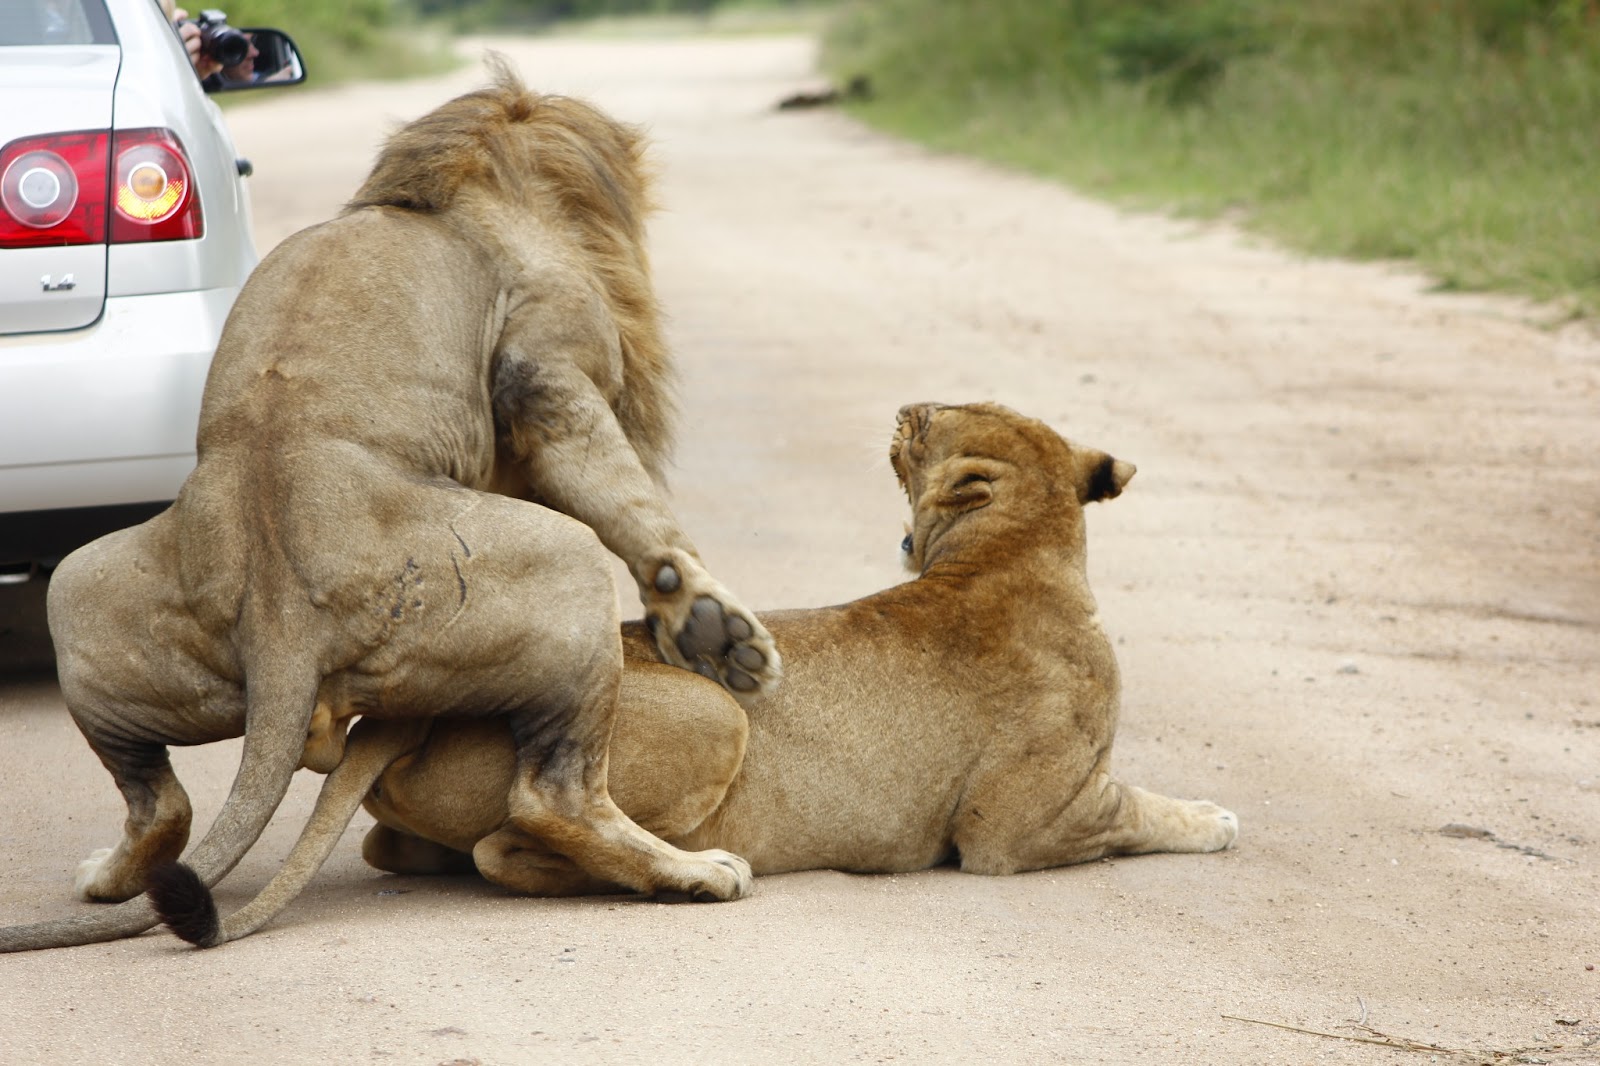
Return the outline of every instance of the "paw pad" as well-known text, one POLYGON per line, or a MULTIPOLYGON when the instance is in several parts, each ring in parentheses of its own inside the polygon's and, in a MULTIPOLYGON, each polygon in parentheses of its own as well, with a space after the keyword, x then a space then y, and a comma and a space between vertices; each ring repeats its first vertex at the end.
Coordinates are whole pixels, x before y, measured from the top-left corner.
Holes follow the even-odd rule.
POLYGON ((677 558, 661 564, 642 588, 648 608, 646 622, 664 659, 716 681, 740 697, 750 696, 776 684, 782 670, 778 653, 765 629, 691 559, 677 558))

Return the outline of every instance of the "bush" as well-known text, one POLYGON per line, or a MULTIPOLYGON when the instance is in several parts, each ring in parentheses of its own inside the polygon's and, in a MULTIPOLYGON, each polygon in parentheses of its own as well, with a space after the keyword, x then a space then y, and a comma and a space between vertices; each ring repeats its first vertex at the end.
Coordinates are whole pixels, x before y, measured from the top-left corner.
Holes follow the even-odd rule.
POLYGON ((1309 250, 1373 257, 1414 257, 1452 288, 1506 288, 1543 297, 1567 295, 1588 311, 1600 311, 1600 74, 1600 0, 1122 0, 994 0, 984 4, 943 0, 868 0, 843 9, 826 37, 825 62, 839 76, 870 74, 877 101, 857 107, 866 118, 913 137, 1052 174, 1138 203, 1203 214, 1242 208, 1249 222, 1309 250))
POLYGON ((1248 12, 1238 3, 1195 3, 1177 2, 1126 4, 1100 17, 1092 26, 1091 41, 1109 63, 1111 75, 1125 82, 1148 83, 1165 103, 1177 106, 1205 102, 1233 60, 1257 49, 1257 35, 1248 12))
MULTIPOLYGON (((449 69, 453 61, 443 40, 419 31, 414 7, 400 0, 206 0, 209 6, 220 6, 227 12, 230 24, 237 26, 271 26, 289 33, 305 57, 312 84, 323 85, 356 77, 400 77, 449 69)), ((179 0, 180 5, 197 12, 200 0, 179 0)))

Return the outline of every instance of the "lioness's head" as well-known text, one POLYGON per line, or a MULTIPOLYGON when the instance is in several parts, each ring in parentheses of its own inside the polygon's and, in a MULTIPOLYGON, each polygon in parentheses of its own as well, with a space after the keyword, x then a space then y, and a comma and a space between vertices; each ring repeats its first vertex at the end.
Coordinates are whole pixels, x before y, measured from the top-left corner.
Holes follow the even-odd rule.
POLYGON ((902 546, 909 569, 922 573, 931 562, 978 535, 992 541, 1018 535, 1029 544, 1064 538, 1067 546, 1081 550, 1083 542, 1082 505, 1118 496, 1136 471, 1135 465, 1066 440, 1043 423, 994 403, 954 406, 922 402, 901 408, 890 448, 890 461, 912 507, 913 523, 902 546), (982 515, 982 527, 966 520, 982 515))

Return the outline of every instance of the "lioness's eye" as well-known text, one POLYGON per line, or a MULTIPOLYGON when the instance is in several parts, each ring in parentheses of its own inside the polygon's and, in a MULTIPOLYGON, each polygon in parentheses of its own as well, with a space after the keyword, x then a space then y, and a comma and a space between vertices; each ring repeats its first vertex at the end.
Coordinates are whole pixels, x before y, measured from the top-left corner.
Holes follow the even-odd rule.
POLYGON ((914 542, 912 533, 907 533, 901 543, 901 551, 907 555, 912 554, 914 542))

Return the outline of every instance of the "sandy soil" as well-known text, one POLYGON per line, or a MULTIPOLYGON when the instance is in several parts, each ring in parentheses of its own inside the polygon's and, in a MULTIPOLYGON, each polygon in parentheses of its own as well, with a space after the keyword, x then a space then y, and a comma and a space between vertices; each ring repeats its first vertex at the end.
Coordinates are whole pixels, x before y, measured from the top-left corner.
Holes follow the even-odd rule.
MULTIPOLYGON (((1149 856, 995 880, 944 870, 882 878, 822 872, 764 879, 751 899, 727 906, 515 899, 479 882, 382 877, 359 862, 360 820, 310 893, 263 934, 206 954, 161 937, 0 960, 0 1062, 441 1063, 788 1061, 1240 1063, 1600 1062, 1600 468, 1600 343, 1581 330, 1541 331, 1513 302, 1430 295, 1418 279, 1381 267, 1305 261, 1215 228, 1125 215, 1052 186, 891 141, 830 112, 772 114, 773 100, 812 81, 808 42, 789 39, 501 44, 535 85, 586 94, 654 130, 663 178, 654 257, 684 375, 678 507, 713 570, 757 608, 836 603, 896 581, 902 506, 883 454, 895 411, 905 401, 999 399, 1140 465, 1128 494, 1091 514, 1092 577, 1125 671, 1120 771, 1152 789, 1222 801, 1243 820, 1238 849, 1213 856, 1149 856), (1379 1034, 1455 1050, 1414 1056, 1362 1042, 1379 1034), (1453 822, 1490 835, 1441 834, 1453 822)), ((122 803, 66 718, 52 682, 14 678, 0 686, 0 923, 73 913, 71 868, 118 832, 122 803)), ((241 151, 255 160, 254 201, 262 248, 337 209, 390 126, 479 81, 476 68, 441 80, 284 96, 230 113, 241 151)), ((305 814, 317 779, 304 774, 268 836, 227 884, 225 901, 239 901, 264 882, 305 814)), ((203 826, 231 780, 236 745, 178 753, 203 826)))

